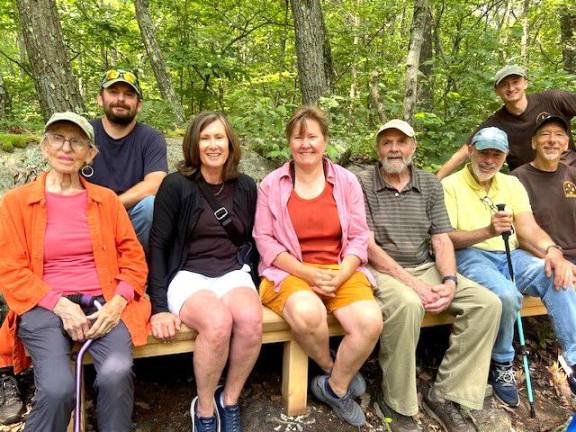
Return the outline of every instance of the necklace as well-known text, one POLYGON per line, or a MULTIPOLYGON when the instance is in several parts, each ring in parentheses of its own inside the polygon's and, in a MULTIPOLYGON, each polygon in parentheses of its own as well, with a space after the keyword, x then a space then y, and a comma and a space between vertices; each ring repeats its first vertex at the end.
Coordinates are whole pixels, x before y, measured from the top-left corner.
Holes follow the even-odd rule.
POLYGON ((223 182, 218 191, 214 193, 215 198, 216 197, 220 195, 223 191, 225 183, 223 182))

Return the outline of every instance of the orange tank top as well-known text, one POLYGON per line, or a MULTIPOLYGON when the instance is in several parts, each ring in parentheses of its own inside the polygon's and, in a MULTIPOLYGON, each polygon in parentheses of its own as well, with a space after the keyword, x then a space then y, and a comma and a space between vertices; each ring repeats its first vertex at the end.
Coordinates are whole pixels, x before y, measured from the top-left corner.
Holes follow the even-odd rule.
POLYGON ((312 199, 302 199, 293 189, 287 204, 289 214, 301 247, 303 262, 317 264, 333 264, 338 263, 341 247, 342 232, 335 200, 333 194, 333 185, 326 181, 324 189, 320 195, 312 199))

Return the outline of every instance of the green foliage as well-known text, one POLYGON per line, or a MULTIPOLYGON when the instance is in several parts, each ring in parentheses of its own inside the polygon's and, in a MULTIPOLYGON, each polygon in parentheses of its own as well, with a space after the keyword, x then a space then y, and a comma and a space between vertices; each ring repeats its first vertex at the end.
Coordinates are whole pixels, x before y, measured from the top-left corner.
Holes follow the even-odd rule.
POLYGON ((15 148, 26 148, 28 144, 33 143, 37 143, 40 141, 40 137, 30 134, 8 134, 0 133, 0 147, 3 151, 8 152, 13 152, 15 148))
MULTIPOLYGON (((216 3, 197 0, 149 0, 149 9, 168 70, 187 117, 210 108, 227 113, 243 140, 264 156, 280 163, 289 156, 283 126, 301 100, 298 82, 294 32, 289 0, 222 0, 216 3)), ((484 0, 431 1, 431 24, 432 58, 422 58, 420 82, 421 99, 417 106, 414 125, 418 133, 417 163, 433 171, 460 146, 479 123, 501 105, 493 90, 493 73, 506 62, 521 62, 522 16, 523 1, 491 2, 484 0)), ((370 75, 377 72, 380 97, 387 118, 401 118, 403 114, 405 64, 414 2, 405 0, 343 0, 322 2, 333 62, 332 94, 319 102, 330 117, 329 156, 339 158, 351 151, 352 159, 374 159, 374 135, 380 121, 370 96, 370 75)), ((181 133, 183 125, 177 125, 171 113, 169 103, 162 100, 141 39, 132 0, 79 1, 75 0, 58 0, 57 5, 69 57, 91 117, 99 116, 101 112, 95 101, 102 72, 112 66, 132 68, 139 73, 145 99, 139 119, 171 134, 181 133)), ((8 114, 0 120, 0 130, 10 130, 15 126, 34 131, 43 128, 34 87, 22 48, 14 0, 0 0, 0 72, 11 101, 8 114)), ((529 69, 531 92, 554 87, 576 92, 576 78, 563 72, 558 10, 572 3, 568 0, 542 0, 532 4, 529 15, 530 36, 527 65, 529 69)))

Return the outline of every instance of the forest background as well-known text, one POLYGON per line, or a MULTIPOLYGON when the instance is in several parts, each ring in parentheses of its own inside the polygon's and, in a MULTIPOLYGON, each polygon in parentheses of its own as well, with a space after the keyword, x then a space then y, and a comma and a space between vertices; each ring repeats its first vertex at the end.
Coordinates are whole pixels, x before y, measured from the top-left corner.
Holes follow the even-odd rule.
MULTIPOLYGON (((506 63, 516 63, 528 67, 531 92, 552 88, 576 91, 576 1, 568 0, 221 0, 217 2, 198 0, 0 0, 0 132, 40 133, 45 120, 54 111, 71 109, 93 118, 101 115, 95 99, 103 71, 113 67, 133 69, 138 73, 144 94, 144 107, 138 119, 162 130, 168 135, 182 135, 187 119, 206 108, 226 112, 244 142, 262 155, 278 163, 288 156, 283 133, 284 123, 300 103, 317 103, 330 114, 330 153, 334 156, 346 149, 354 160, 374 158, 374 134, 380 124, 390 118, 405 118, 414 124, 419 139, 418 164, 435 171, 484 118, 501 105, 493 90, 493 73, 506 63)), ((1 143, 9 152, 11 142, 1 143)), ((0 141, 9 137, 0 133, 0 141)))

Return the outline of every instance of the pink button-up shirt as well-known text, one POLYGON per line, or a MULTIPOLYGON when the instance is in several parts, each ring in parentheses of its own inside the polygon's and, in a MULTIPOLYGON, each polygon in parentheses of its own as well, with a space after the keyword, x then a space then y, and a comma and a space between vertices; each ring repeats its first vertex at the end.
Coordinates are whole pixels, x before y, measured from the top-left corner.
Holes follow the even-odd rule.
MULTIPOLYGON (((273 262, 279 254, 286 251, 302 262, 302 255, 299 242, 288 211, 287 203, 293 188, 292 179, 290 173, 290 161, 267 175, 259 186, 258 197, 253 236, 261 258, 258 269, 260 275, 274 282, 277 291, 281 283, 289 274, 275 266, 273 262)), ((340 166, 326 160, 326 180, 333 185, 333 192, 342 231, 342 248, 339 254, 339 264, 345 256, 353 255, 358 257, 363 265, 367 263, 367 246, 369 231, 366 221, 364 200, 360 184, 354 174, 340 166)), ((376 285, 373 276, 362 264, 358 270, 364 273, 372 285, 376 285)))

